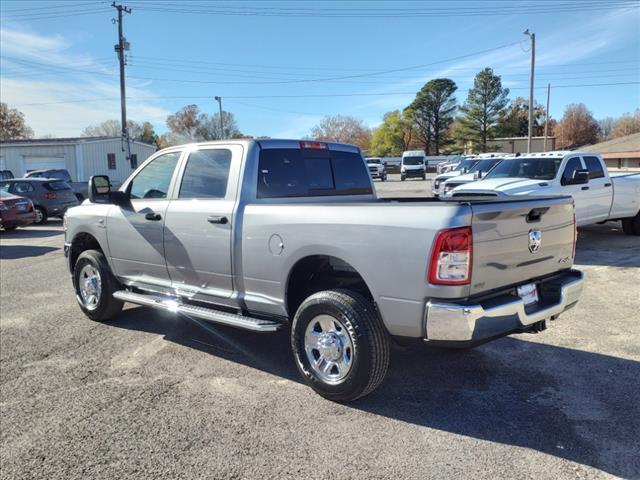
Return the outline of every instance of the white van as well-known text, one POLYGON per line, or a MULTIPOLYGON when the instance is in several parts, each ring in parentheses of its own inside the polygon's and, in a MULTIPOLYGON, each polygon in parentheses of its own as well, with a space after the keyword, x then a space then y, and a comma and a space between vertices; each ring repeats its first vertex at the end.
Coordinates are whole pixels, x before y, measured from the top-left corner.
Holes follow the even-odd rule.
POLYGON ((425 155, 424 151, 419 150, 417 151, 406 151, 402 153, 401 172, 401 179, 403 182, 407 178, 414 178, 418 177, 424 180, 426 179, 426 174, 425 155))

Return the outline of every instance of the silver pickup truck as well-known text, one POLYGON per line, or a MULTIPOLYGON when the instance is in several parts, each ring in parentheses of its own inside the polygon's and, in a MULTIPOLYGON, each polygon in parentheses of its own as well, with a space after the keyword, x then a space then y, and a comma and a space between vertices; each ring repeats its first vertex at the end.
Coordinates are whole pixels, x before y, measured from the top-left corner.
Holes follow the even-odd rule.
POLYGON ((156 153, 137 169, 118 191, 111 191, 108 177, 98 176, 90 179, 89 202, 69 210, 65 218, 65 250, 79 306, 90 319, 102 322, 116 317, 126 301, 243 329, 267 333, 289 327, 294 360, 305 382, 321 395, 335 401, 350 401, 372 392, 383 380, 388 368, 391 342, 413 338, 433 346, 467 347, 513 333, 540 331, 578 301, 583 285, 583 274, 572 269, 576 232, 572 197, 487 198, 440 200, 432 198, 377 198, 361 152, 354 146, 329 143, 272 139, 223 141, 174 147, 156 153))

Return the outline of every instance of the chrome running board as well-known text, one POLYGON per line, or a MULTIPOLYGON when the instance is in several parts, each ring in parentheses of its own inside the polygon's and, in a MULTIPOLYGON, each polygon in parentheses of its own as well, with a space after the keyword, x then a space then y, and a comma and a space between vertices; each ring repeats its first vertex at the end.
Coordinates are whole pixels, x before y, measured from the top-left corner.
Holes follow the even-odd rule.
POLYGON ((149 307, 157 308, 217 323, 247 330, 262 332, 273 332, 279 330, 283 324, 269 320, 258 319, 214 309, 182 303, 179 298, 175 298, 157 295, 136 293, 124 290, 114 292, 113 297, 122 301, 149 307))

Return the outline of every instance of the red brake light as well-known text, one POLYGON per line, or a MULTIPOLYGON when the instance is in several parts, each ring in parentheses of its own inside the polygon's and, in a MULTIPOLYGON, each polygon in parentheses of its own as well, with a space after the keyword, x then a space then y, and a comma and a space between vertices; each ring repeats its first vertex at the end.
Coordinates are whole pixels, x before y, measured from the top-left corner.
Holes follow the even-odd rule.
POLYGON ((462 285, 470 283, 472 264, 472 231, 471 227, 464 227, 444 230, 440 231, 437 235, 433 249, 430 262, 428 276, 428 282, 432 284, 447 285, 462 285))
POLYGON ((326 144, 322 142, 312 141, 300 141, 300 148, 305 149, 326 149, 328 148, 326 144))
POLYGON ((43 196, 44 196, 45 199, 50 200, 56 199, 56 193, 54 192, 45 192, 43 196))

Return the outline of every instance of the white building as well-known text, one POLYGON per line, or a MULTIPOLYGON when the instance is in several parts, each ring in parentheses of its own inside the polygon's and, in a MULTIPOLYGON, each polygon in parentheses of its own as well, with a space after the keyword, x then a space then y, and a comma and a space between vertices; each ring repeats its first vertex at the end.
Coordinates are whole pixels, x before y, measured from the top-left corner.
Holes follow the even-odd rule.
POLYGON ((107 175, 116 182, 123 182, 135 168, 156 151, 156 147, 142 142, 131 141, 131 162, 127 161, 123 143, 120 137, 78 137, 76 138, 66 138, 11 140, 0 143, 0 170, 10 170, 15 177, 21 177, 29 171, 43 169, 64 169, 68 170, 73 181, 88 181, 89 177, 95 175, 107 175))

